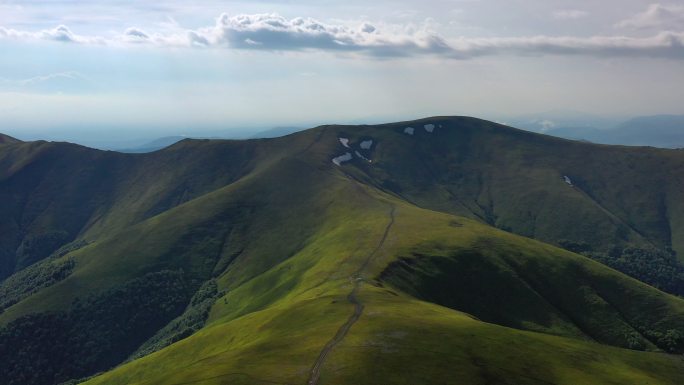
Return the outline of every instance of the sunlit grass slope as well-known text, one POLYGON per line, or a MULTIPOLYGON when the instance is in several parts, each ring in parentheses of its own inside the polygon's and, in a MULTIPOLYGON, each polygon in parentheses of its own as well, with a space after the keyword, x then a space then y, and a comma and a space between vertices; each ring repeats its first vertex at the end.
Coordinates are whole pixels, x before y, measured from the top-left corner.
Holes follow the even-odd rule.
MULTIPOLYGON (((347 298, 353 287, 350 277, 366 263, 359 298, 364 307, 362 315, 324 363, 320 380, 322 384, 425 383, 481 384, 490 383, 531 384, 626 383, 675 384, 683 379, 684 363, 680 357, 657 353, 645 353, 603 346, 592 341, 561 315, 557 316, 558 329, 549 331, 574 337, 573 339, 517 330, 480 321, 471 315, 416 299, 380 279, 380 273, 403 252, 430 244, 437 250, 477 250, 483 239, 498 240, 500 249, 511 251, 512 259, 522 263, 532 261, 547 269, 584 269, 579 281, 601 282, 601 275, 612 277, 618 287, 639 291, 641 296, 648 297, 648 311, 664 311, 681 323, 684 318, 684 303, 581 257, 532 241, 491 229, 469 220, 418 209, 364 188, 351 185, 331 194, 334 204, 326 222, 302 250, 260 275, 241 284, 231 285, 230 279, 221 281, 230 291, 215 304, 209 325, 200 332, 159 352, 125 365, 91 380, 88 384, 278 383, 305 384, 319 352, 354 310, 347 298), (369 250, 377 246, 390 219, 389 208, 396 206, 396 218, 379 252, 366 264, 369 250)), ((480 299, 492 283, 482 280, 462 289, 480 299)), ((539 304, 528 304, 530 312, 545 312, 552 319, 553 307, 539 300, 539 304)), ((577 316, 586 311, 580 303, 571 316, 577 316)), ((587 305, 592 298, 576 298, 587 305)), ((606 314, 617 313, 606 306, 606 314)))

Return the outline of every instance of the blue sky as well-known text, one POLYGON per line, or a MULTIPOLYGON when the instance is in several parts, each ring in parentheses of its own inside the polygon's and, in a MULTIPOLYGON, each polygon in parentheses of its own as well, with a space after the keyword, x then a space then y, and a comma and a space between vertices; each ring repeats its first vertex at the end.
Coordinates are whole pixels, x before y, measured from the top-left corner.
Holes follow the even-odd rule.
POLYGON ((22 137, 99 136, 148 137, 232 130, 253 130, 275 126, 391 120, 439 114, 464 114, 496 119, 555 110, 570 110, 617 117, 666 113, 681 114, 684 83, 684 6, 681 2, 657 3, 629 0, 584 1, 530 0, 337 1, 153 1, 0 0, 0 131, 22 137))

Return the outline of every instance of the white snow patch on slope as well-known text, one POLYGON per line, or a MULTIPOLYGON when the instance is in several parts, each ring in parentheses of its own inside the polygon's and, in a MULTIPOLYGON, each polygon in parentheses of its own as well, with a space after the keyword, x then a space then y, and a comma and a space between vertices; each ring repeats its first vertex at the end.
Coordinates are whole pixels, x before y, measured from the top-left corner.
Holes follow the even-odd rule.
POLYGON ((352 154, 348 152, 344 154, 334 158, 332 160, 333 163, 338 166, 341 166, 342 163, 348 161, 352 159, 352 154))
POLYGON ((367 141, 362 141, 360 144, 360 148, 365 150, 369 150, 371 147, 373 143, 373 140, 365 140, 367 141))
POLYGON ((564 181, 569 185, 572 186, 573 184, 571 180, 568 176, 563 176, 564 181))
POLYGON ((404 133, 405 133, 409 135, 413 135, 414 133, 414 128, 412 127, 407 127, 404 129, 404 133))
POLYGON ((349 139, 347 138, 339 138, 340 143, 344 146, 344 147, 349 148, 349 139))
POLYGON ((427 132, 432 133, 434 131, 435 125, 433 124, 428 124, 424 125, 424 127, 427 132))

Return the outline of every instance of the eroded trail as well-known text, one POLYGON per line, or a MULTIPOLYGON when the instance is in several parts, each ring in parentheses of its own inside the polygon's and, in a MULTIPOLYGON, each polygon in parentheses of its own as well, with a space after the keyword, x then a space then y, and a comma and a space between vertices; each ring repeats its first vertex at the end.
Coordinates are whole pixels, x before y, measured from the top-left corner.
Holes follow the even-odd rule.
POLYGON ((347 297, 347 300, 354 305, 354 311, 344 324, 339 328, 335 335, 323 348, 313 366, 307 384, 310 385, 317 385, 320 377, 321 369, 328 356, 335 346, 342 341, 347 334, 354 323, 356 323, 362 314, 364 306, 357 296, 359 288, 364 279, 362 275, 364 271, 368 266, 375 256, 382 248, 395 221, 395 206, 392 206, 389 213, 389 221, 385 228, 382 238, 374 249, 366 258, 360 267, 350 278, 353 282, 353 288, 347 297))

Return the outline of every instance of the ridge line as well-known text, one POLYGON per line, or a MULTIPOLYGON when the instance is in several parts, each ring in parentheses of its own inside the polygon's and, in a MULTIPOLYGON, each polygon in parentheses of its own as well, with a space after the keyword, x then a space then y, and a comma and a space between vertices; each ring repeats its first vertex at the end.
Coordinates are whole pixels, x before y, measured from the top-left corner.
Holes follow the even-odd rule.
POLYGON ((359 269, 355 271, 350 278, 353 282, 353 290, 347 295, 347 300, 354 305, 354 311, 347 320, 338 330, 333 338, 322 349, 312 367, 310 376, 307 385, 318 385, 322 367, 333 348, 342 341, 352 327, 359 319, 363 312, 364 306, 357 296, 357 293, 361 284, 364 280, 361 275, 373 259, 376 254, 383 246, 394 223, 396 207, 392 205, 389 213, 390 221, 386 226, 381 240, 369 255, 359 269))

